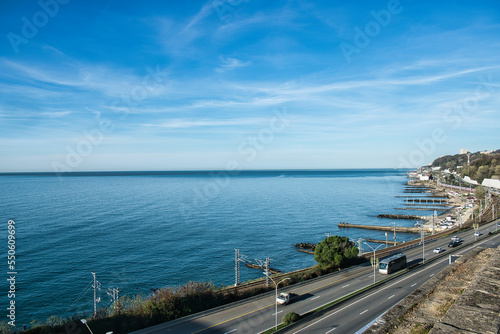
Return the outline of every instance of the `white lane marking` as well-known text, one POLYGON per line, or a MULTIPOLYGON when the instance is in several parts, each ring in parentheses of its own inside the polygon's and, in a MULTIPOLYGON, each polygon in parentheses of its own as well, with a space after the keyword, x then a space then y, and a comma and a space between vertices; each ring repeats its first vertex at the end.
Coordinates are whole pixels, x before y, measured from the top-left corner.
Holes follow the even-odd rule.
POLYGON ((279 311, 277 313, 273 313, 273 315, 276 315, 283 312, 283 310, 279 311))
POLYGON ((223 334, 227 334, 237 331, 237 329, 234 329, 230 331, 223 334))
POLYGON ((312 300, 316 300, 314 299, 320 298, 320 296, 316 296, 312 298, 310 299, 312 300))
POLYGON ((318 323, 342 311, 347 308, 356 304, 382 291, 387 289, 408 279, 426 270, 428 270, 444 262, 448 262, 448 259, 444 259, 437 262, 414 273, 395 282, 372 293, 361 298, 356 301, 341 308, 310 324, 300 329, 293 333, 294 334, 298 333, 317 324, 318 323))
POLYGON ((372 275, 369 275, 369 277, 373 277, 373 273, 372 275))
POLYGON ((418 284, 416 283, 415 283, 410 286, 412 287, 416 285, 418 284))
POLYGON ((337 328, 334 328, 330 330, 325 333, 326 334, 327 334, 335 330, 337 328))
MULTIPOLYGON (((443 262, 447 262, 449 260, 446 258, 433 264, 428 267, 423 268, 420 270, 406 277, 404 277, 400 280, 395 282, 372 293, 350 304, 343 307, 308 325, 304 327, 293 333, 294 334, 298 333, 317 324, 318 323, 342 311, 347 308, 360 302, 378 293, 406 280, 410 278, 443 262)), ((477 244, 480 245, 486 243, 486 240, 477 244)), ((464 250, 468 251, 474 247, 469 247, 464 250)), ((416 282, 412 287, 417 284, 416 282)))
POLYGON ((389 297, 387 298, 389 299, 393 298, 395 295, 394 294, 389 297))
POLYGON ((342 288, 345 288, 349 286, 351 284, 347 284, 347 285, 342 286, 342 288))
POLYGON ((369 310, 366 310, 362 312, 359 314, 361 315, 367 312, 369 310))

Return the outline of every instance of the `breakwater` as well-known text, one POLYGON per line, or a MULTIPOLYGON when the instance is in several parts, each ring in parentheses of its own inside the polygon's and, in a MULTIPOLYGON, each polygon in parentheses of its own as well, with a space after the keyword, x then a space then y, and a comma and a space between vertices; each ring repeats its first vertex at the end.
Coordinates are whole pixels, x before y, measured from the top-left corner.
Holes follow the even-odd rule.
POLYGON ((414 215, 393 214, 380 214, 376 217, 380 218, 399 219, 403 219, 418 220, 422 219, 422 217, 414 215))
MULTIPOLYGON (((368 225, 364 225, 344 223, 339 223, 338 226, 340 228, 356 228, 365 229, 378 230, 394 232, 395 231, 401 233, 420 233, 422 228, 418 227, 408 227, 388 226, 368 225)), ((428 228, 424 228, 425 233, 426 232, 432 232, 432 229, 428 228)))

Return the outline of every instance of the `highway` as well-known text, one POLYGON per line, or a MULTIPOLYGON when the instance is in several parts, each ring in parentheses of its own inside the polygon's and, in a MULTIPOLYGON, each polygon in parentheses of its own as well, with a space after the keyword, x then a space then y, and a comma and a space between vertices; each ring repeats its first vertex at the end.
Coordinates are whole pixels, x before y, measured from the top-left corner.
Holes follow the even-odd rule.
MULTIPOLYGON (((425 260, 441 255, 439 260, 433 262, 426 266, 421 266, 403 275, 342 304, 320 318, 309 319, 288 333, 331 333, 336 331, 343 333, 355 333, 375 319, 421 285, 430 277, 448 265, 448 254, 459 254, 479 245, 483 247, 495 247, 499 245, 500 237, 487 238, 487 232, 496 230, 499 220, 481 227, 482 236, 475 237, 472 230, 454 234, 464 239, 464 244, 477 240, 477 244, 456 249, 446 247, 451 239, 443 238, 425 244, 425 260), (435 247, 444 247, 446 251, 440 254, 432 253, 435 247)), ((143 334, 155 333, 259 333, 275 326, 275 296, 274 291, 262 295, 187 317, 134 332, 143 334)), ((288 287, 279 291, 292 291, 301 295, 297 301, 288 305, 278 307, 278 324, 283 315, 291 311, 301 314, 309 312, 373 283, 373 270, 369 263, 288 287)), ((422 246, 405 250, 409 265, 422 262, 422 246)), ((376 271, 376 281, 391 275, 382 275, 376 271)))

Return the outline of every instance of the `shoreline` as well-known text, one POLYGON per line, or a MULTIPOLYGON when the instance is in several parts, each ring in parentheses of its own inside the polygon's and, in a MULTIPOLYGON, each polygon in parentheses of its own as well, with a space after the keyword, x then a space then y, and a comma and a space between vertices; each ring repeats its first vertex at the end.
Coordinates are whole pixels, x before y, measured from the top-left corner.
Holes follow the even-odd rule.
MULTIPOLYGON (((459 214, 462 218, 461 219, 462 224, 466 222, 472 213, 473 208, 467 208, 461 213, 459 209, 465 207, 466 202, 462 199, 455 197, 451 196, 445 188, 439 187, 431 181, 414 181, 411 185, 422 185, 431 189, 431 192, 433 196, 440 194, 449 198, 449 202, 451 207, 444 211, 440 214, 435 217, 434 222, 434 228, 438 231, 442 231, 455 226, 458 226, 458 220, 459 214), (451 219, 456 223, 454 225, 446 228, 436 225, 440 222, 445 221, 448 216, 451 216, 451 219)), ((433 223, 433 214, 426 216, 422 216, 423 225, 425 229, 426 228, 432 229, 433 223)))

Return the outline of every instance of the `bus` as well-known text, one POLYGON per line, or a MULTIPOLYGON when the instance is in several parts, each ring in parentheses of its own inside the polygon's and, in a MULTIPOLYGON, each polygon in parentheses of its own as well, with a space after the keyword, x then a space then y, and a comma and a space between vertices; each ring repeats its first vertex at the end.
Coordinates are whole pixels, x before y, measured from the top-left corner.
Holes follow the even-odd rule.
POLYGON ((401 253, 381 260, 379 264, 379 272, 382 274, 389 274, 398 270, 405 268, 407 263, 407 259, 405 254, 401 253))

